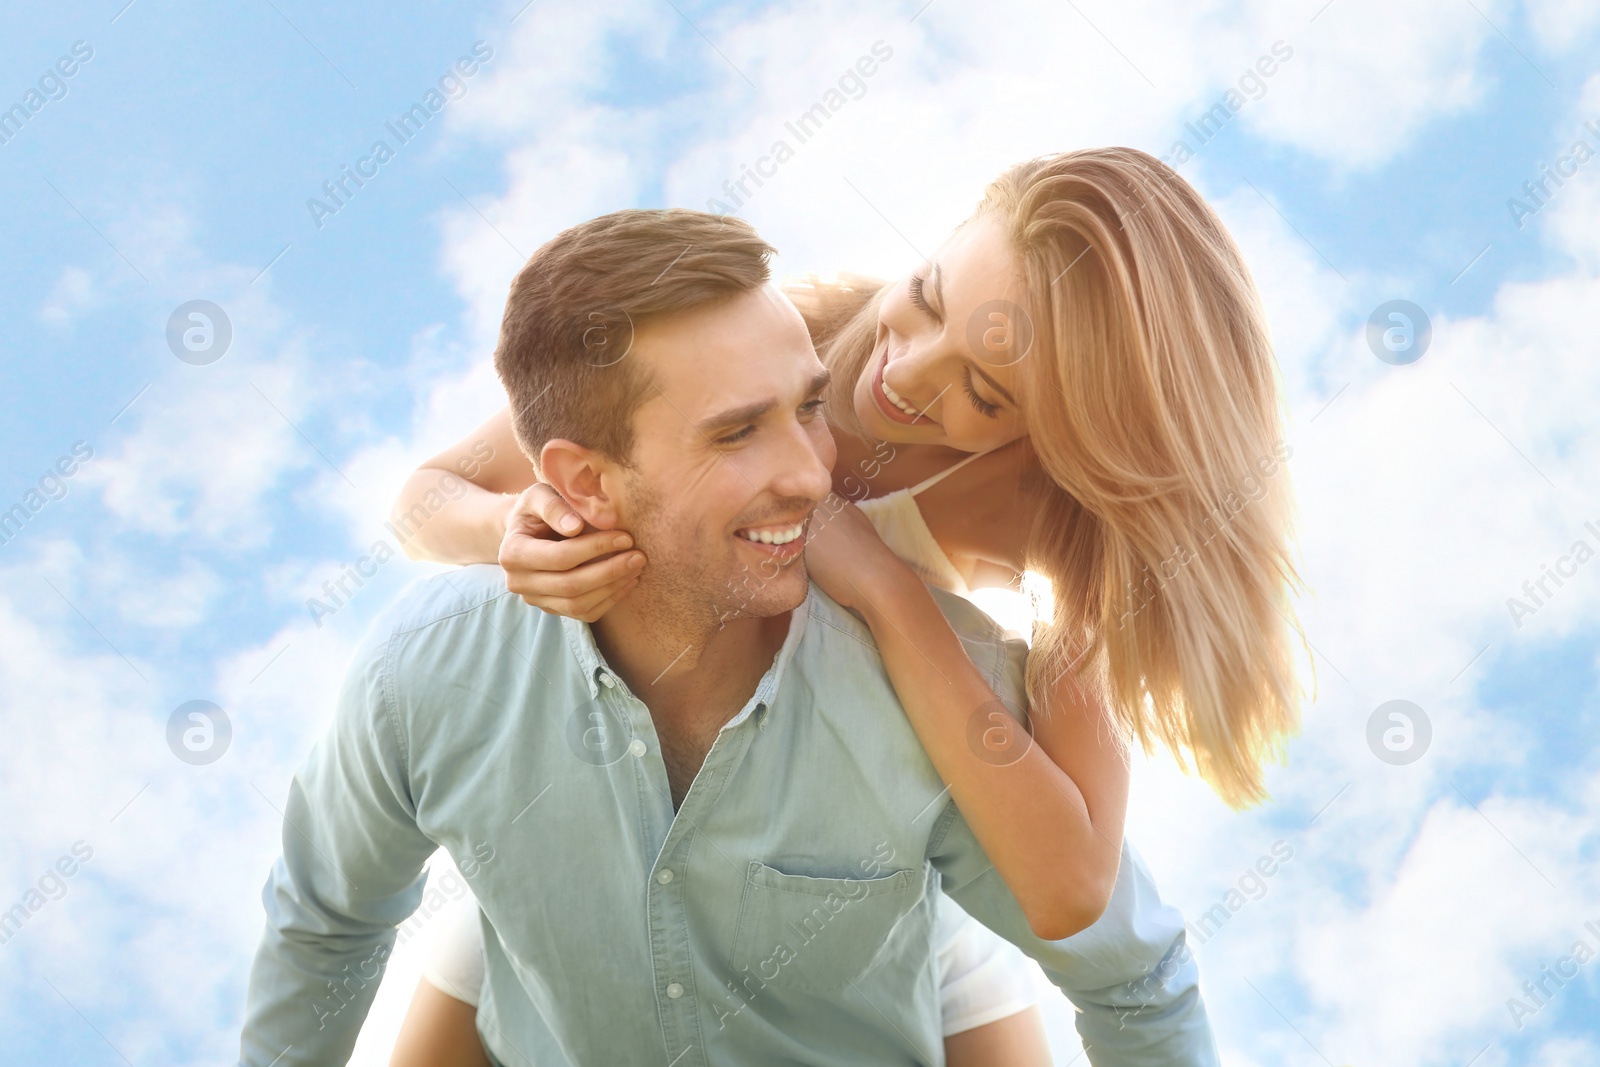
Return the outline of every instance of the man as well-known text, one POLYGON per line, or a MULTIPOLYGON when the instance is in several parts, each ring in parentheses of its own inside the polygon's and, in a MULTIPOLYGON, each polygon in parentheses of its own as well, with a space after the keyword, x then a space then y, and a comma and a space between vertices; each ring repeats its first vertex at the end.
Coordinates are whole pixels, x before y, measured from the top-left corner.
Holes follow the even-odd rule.
MULTIPOLYGON (((516 435, 544 478, 596 528, 626 527, 652 562, 633 593, 593 625, 529 609, 488 565, 418 582, 369 630, 345 682, 333 727, 290 786, 283 855, 263 892, 269 923, 252 973, 241 1060, 249 1067, 342 1063, 350 1052, 400 924, 423 896, 422 864, 442 844, 472 883, 483 913, 487 973, 476 1017, 486 1050, 503 1065, 938 1064, 942 1058, 932 937, 933 898, 941 885, 975 917, 1027 951, 1075 1002, 1094 1065, 1215 1064, 1215 1052, 1177 912, 1161 905, 1144 867, 1126 848, 1109 909, 1093 927, 1060 942, 1040 941, 955 808, 905 718, 864 625, 807 582, 801 531, 829 490, 834 446, 820 409, 826 378, 795 307, 769 283, 768 246, 742 221, 686 211, 622 211, 570 229, 540 248, 512 285, 495 362, 516 413, 516 435)), ((941 594, 940 604, 1007 706, 1021 706, 1024 648, 963 600, 941 594)))

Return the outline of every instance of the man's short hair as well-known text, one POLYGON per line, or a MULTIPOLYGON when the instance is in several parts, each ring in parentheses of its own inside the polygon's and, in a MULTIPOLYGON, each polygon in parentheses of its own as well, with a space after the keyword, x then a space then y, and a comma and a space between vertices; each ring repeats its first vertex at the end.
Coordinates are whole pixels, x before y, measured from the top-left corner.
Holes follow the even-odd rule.
POLYGON ((514 431, 522 450, 535 462, 545 441, 566 438, 626 464, 633 449, 632 416, 651 386, 647 371, 630 355, 634 331, 653 319, 713 304, 766 285, 770 277, 769 257, 775 252, 745 220, 685 209, 629 209, 604 215, 565 230, 539 248, 512 282, 494 360, 510 404, 514 431))

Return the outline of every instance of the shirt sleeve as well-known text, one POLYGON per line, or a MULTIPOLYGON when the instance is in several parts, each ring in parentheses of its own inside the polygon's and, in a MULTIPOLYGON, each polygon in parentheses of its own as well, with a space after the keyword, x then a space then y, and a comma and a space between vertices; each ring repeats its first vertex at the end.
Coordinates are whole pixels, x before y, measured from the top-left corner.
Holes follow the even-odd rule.
POLYGON ((376 992, 395 939, 395 927, 416 909, 424 889, 423 865, 437 847, 418 828, 407 782, 404 737, 386 685, 388 633, 374 629, 363 641, 339 694, 334 722, 291 782, 284 814, 282 853, 262 891, 267 923, 250 975, 240 1057, 242 1067, 285 1067, 346 1063, 376 992))
MULTIPOLYGON (((953 802, 948 802, 930 838, 929 859, 942 875, 944 890, 978 920, 1031 956, 1077 1008, 1076 1024, 1092 1067, 1217 1067, 1220 1061, 1198 985, 1198 966, 1186 942, 1182 914, 1161 901, 1149 871, 1126 838, 1112 896, 1105 912, 1094 925, 1068 938, 1047 942, 1034 935, 1020 906, 984 852, 953 802)), ((1020 641, 1008 641, 994 690, 1014 711, 1022 705, 1026 646, 1020 641)))

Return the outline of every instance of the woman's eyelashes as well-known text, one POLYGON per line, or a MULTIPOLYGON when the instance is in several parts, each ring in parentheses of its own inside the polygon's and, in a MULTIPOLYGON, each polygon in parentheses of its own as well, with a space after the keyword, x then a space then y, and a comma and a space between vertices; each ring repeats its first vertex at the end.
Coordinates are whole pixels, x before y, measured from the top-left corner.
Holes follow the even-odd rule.
POLYGON ((941 321, 939 316, 928 302, 924 290, 924 277, 919 274, 913 274, 909 281, 909 293, 912 303, 921 311, 936 322, 941 321))
POLYGON ((986 400, 979 395, 975 388, 971 369, 963 371, 963 382, 964 388, 972 404, 980 413, 989 418, 994 419, 999 417, 1000 405, 986 400))

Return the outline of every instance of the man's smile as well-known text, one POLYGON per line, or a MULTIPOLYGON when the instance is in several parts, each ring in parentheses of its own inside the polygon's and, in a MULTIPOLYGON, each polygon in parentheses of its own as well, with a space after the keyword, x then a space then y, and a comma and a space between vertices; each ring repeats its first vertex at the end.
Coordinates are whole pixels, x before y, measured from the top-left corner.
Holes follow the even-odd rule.
POLYGON ((809 515, 794 521, 743 527, 736 530, 733 535, 752 550, 765 557, 787 562, 799 557, 805 546, 805 533, 809 520, 809 515))

